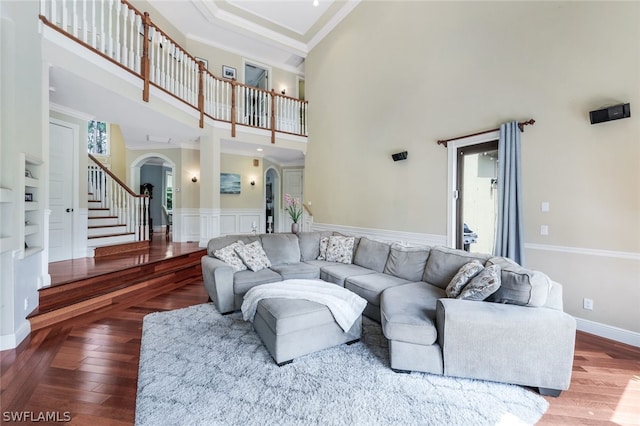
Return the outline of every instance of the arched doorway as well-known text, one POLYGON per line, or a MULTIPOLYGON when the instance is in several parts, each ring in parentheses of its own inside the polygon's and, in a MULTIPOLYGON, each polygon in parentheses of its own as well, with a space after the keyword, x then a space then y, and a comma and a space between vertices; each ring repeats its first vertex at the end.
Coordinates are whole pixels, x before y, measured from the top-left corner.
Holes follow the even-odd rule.
POLYGON ((265 220, 267 232, 280 232, 279 226, 280 198, 280 176, 277 170, 273 167, 269 167, 265 172, 264 180, 265 184, 265 200, 264 204, 265 210, 265 220))
POLYGON ((157 235, 158 233, 170 239, 170 235, 169 231, 171 227, 173 208, 177 207, 173 195, 173 191, 175 179, 175 163, 168 157, 162 154, 154 153, 147 153, 137 158, 131 165, 129 183, 130 187, 135 190, 140 190, 140 194, 144 192, 143 187, 150 190, 151 199, 149 201, 149 222, 152 232, 157 235))

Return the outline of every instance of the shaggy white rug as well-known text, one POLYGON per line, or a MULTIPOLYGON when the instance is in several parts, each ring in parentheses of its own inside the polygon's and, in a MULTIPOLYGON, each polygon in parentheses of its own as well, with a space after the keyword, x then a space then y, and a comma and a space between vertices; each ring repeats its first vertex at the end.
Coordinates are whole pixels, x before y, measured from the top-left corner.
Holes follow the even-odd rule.
POLYGON ((222 317, 211 303, 178 310, 147 315, 144 319, 139 371, 135 425, 448 425, 532 424, 538 421, 549 405, 544 398, 519 386, 417 373, 405 374, 395 373, 389 368, 387 343, 378 324, 364 317, 363 339, 359 343, 335 347, 296 359, 293 363, 282 367, 276 365, 249 323, 243 321, 238 313, 222 317))

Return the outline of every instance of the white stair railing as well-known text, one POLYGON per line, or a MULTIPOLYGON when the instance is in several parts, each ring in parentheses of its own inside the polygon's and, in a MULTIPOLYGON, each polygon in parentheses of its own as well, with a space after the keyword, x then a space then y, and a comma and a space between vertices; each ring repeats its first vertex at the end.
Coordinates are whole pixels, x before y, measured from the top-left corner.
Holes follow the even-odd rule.
POLYGON ((126 228, 126 232, 134 234, 134 241, 144 241, 149 240, 149 226, 148 222, 149 196, 136 194, 123 183, 93 156, 89 154, 88 176, 89 194, 89 201, 99 202, 99 208, 105 209, 105 216, 116 216, 126 228))

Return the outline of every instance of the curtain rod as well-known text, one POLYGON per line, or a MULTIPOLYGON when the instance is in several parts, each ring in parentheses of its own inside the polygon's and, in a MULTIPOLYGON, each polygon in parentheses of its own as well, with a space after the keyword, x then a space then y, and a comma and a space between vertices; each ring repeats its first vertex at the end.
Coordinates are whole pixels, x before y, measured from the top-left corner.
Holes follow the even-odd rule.
MULTIPOLYGON (((438 140, 437 143, 439 145, 444 145, 444 147, 447 147, 448 142, 457 140, 469 137, 480 135, 493 132, 501 130, 498 128, 465 135, 453 138, 442 140, 438 140)), ((519 121, 518 126, 521 132, 524 132, 524 125, 533 125, 535 122, 534 118, 529 120, 521 122, 519 121)))

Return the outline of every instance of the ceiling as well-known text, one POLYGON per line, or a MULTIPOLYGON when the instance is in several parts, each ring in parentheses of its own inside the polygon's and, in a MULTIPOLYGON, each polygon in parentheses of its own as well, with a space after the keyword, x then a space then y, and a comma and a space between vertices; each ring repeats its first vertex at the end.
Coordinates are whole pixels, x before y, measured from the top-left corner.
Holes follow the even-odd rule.
MULTIPOLYGON (((154 9, 188 38, 218 47, 236 54, 303 75, 304 60, 311 49, 359 4, 360 0, 318 0, 318 6, 313 6, 313 0, 166 0, 159 1, 148 0, 154 9)), ((62 68, 53 66, 50 70, 50 99, 55 109, 86 113, 88 119, 95 119, 119 124, 128 149, 152 149, 186 147, 196 148, 199 140, 199 129, 187 126, 148 107, 141 101, 136 102, 122 97, 102 86, 62 68)), ((233 140, 222 140, 221 147, 222 152, 265 158, 282 165, 304 164, 304 154, 299 150, 285 149, 274 145, 264 146, 243 142, 237 138, 233 140)))
POLYGON ((293 72, 301 74, 304 70, 304 61, 308 53, 345 17, 359 4, 360 0, 317 0, 317 7, 313 0, 164 0, 150 3, 158 12, 188 38, 248 57, 293 72))

